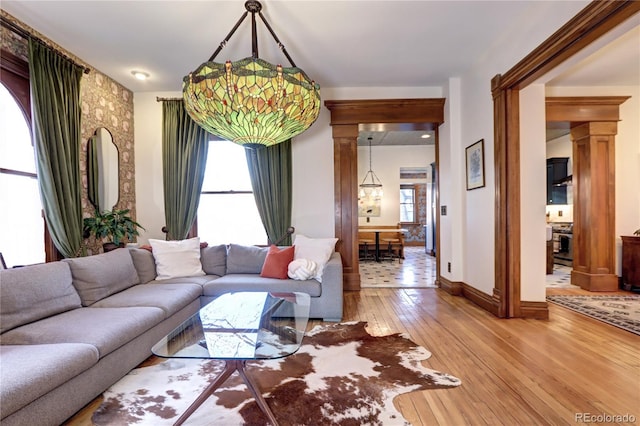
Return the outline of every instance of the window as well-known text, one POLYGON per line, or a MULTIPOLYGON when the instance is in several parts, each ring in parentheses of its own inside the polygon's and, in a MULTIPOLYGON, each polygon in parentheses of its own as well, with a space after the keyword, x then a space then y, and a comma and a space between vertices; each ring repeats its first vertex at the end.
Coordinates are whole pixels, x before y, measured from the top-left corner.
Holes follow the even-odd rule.
POLYGON ((8 267, 45 262, 44 232, 44 224, 35 166, 35 159, 28 122, 16 100, 3 83, 0 87, 0 205, 4 206, 0 211, 0 249, 8 267))
POLYGON ((253 193, 245 154, 244 147, 228 141, 213 140, 209 142, 209 148, 205 175, 198 212, 198 234, 201 240, 207 242, 211 245, 232 243, 247 245, 267 245, 268 239, 257 209, 253 193))
POLYGON ((400 187, 400 222, 407 222, 411 223, 415 222, 415 186, 413 185, 402 184, 400 187))

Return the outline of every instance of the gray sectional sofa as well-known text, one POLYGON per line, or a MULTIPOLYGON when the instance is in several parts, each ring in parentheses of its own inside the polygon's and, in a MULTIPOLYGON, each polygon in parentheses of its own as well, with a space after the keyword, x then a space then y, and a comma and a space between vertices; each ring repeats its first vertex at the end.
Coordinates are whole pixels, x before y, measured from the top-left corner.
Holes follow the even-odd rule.
POLYGON ((221 294, 234 291, 298 291, 311 294, 310 317, 339 322, 342 316, 342 262, 339 254, 334 252, 324 268, 321 283, 313 279, 304 281, 264 278, 259 275, 268 249, 230 245, 201 248, 201 262, 205 275, 156 280, 154 256, 145 249, 120 249, 104 254, 0 271, 0 422, 3 426, 18 425, 58 425, 96 397, 151 355, 151 347, 205 304, 221 294))

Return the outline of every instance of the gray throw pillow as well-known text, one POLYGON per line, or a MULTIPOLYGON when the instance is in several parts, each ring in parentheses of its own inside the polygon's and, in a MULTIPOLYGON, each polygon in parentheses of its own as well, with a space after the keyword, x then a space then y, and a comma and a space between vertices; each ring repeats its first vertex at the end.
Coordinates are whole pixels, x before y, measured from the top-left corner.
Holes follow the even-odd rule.
POLYGON ((72 283, 72 276, 68 265, 62 262, 53 262, 44 264, 40 264, 5 270, 0 270, 0 334, 19 326, 70 310, 81 307, 81 300, 72 283))
POLYGON ((157 275, 155 261, 153 255, 150 250, 135 248, 129 248, 129 252, 133 261, 134 266, 136 270, 141 284, 144 284, 155 279, 157 275))
POLYGON ((223 244, 222 245, 210 246, 201 249, 201 258, 200 258, 204 272, 209 275, 225 276, 226 272, 227 252, 227 246, 223 244))
POLYGON ((234 244, 230 244, 227 253, 227 274, 233 274, 250 273, 260 274, 268 251, 268 248, 253 246, 246 246, 234 244))
POLYGON ((73 283, 81 298, 83 306, 89 306, 102 299, 139 283, 139 278, 128 249, 123 248, 97 255, 85 257, 64 259, 69 264, 73 278, 73 283))

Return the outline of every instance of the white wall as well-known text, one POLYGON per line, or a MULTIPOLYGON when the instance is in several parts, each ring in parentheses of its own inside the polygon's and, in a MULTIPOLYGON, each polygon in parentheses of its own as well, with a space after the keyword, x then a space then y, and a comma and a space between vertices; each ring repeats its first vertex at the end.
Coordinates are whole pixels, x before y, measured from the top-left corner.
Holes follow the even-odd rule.
POLYGON ((465 259, 465 245, 464 237, 466 233, 465 222, 465 192, 466 184, 464 179, 465 167, 464 152, 461 134, 463 125, 462 118, 462 105, 461 82, 460 78, 450 78, 445 89, 446 100, 444 115, 445 122, 439 127, 439 196, 440 206, 446 207, 447 211, 446 215, 436 212, 440 218, 440 246, 439 259, 441 276, 452 282, 462 282, 465 259), (452 265, 449 272, 448 265, 452 265))
MULTIPOLYGON (((335 235, 334 206, 333 146, 329 109, 322 107, 317 121, 306 132, 294 138, 292 146, 293 170, 292 225, 296 228, 296 232, 312 237, 326 237, 335 235)), ((145 224, 146 231, 142 231, 139 241, 143 244, 150 238, 164 238, 161 228, 165 225, 164 214, 161 147, 162 143, 162 104, 156 101, 156 97, 181 97, 181 92, 144 92, 134 93, 134 103, 137 217, 138 221, 145 224)), ((399 98, 442 98, 442 88, 425 87, 419 88, 331 88, 321 89, 322 101, 329 100, 399 98)))
POLYGON ((616 274, 621 276, 621 242, 620 235, 631 235, 636 229, 640 228, 640 191, 638 187, 640 180, 640 119, 640 86, 627 86, 623 87, 605 86, 598 87, 550 87, 546 89, 546 96, 552 97, 571 96, 632 96, 620 106, 620 119, 615 144, 615 180, 616 190, 615 194, 616 206, 615 224, 616 232, 616 274))
MULTIPOLYGON (((497 44, 487 48, 485 56, 469 71, 461 76, 462 86, 462 120, 461 147, 463 148, 481 139, 485 140, 485 187, 464 192, 464 277, 465 283, 487 294, 492 294, 495 283, 495 194, 493 112, 493 103, 491 93, 491 79, 498 74, 505 73, 588 4, 585 0, 573 2, 550 2, 546 4, 547 10, 541 10, 533 14, 529 14, 519 21, 514 21, 497 44)), ((464 157, 460 156, 451 160, 464 161, 464 157)))
POLYGON ((180 95, 176 93, 134 93, 134 121, 135 125, 134 132, 135 148, 136 218, 139 223, 144 224, 145 229, 138 238, 139 244, 146 244, 149 238, 164 239, 166 235, 160 231, 165 224, 162 161, 162 103, 156 101, 156 96, 165 97, 174 97, 180 95))
MULTIPOLYGON (((507 71, 584 7, 589 1, 580 0, 568 2, 547 2, 546 9, 511 23, 504 36, 496 45, 487 47, 485 57, 469 71, 461 76, 450 76, 444 87, 321 88, 322 100, 398 98, 438 98, 447 93, 446 115, 449 121, 440 127, 440 202, 448 207, 447 216, 441 218, 441 270, 444 276, 454 281, 462 281, 490 295, 494 286, 494 220, 495 202, 493 158, 493 106, 489 82, 497 74, 507 71), (485 188, 469 191, 465 189, 464 148, 480 139, 485 140, 485 188), (447 274, 446 263, 452 262, 452 272, 447 274)), ((300 232, 312 237, 334 236, 333 140, 329 123, 330 113, 323 107, 320 116, 312 127, 293 141, 293 212, 292 225, 300 232)), ((164 225, 161 152, 161 104, 155 101, 155 96, 178 97, 181 93, 135 93, 134 98, 135 114, 137 219, 148 228, 141 236, 141 242, 148 238, 163 238, 160 228, 164 225)), ((428 55, 428 49, 419 48, 417 52, 428 55)), ((639 222, 636 212, 635 223, 639 222)))
MULTIPOLYGON (((383 185, 383 195, 381 203, 381 217, 371 217, 368 223, 363 216, 358 219, 360 225, 396 225, 400 220, 400 211, 399 207, 400 193, 400 184, 405 182, 400 177, 400 167, 421 167, 430 172, 430 164, 435 161, 435 145, 423 145, 421 146, 372 146, 372 169, 383 185)), ((358 146, 358 183, 362 182, 369 168, 369 146, 358 146)), ((426 183, 426 178, 421 182, 426 183)))
POLYGON ((544 84, 533 84, 520 91, 520 190, 522 195, 520 216, 521 224, 521 300, 528 301, 544 301, 546 296, 546 220, 545 216, 546 198, 546 170, 545 91, 544 84))

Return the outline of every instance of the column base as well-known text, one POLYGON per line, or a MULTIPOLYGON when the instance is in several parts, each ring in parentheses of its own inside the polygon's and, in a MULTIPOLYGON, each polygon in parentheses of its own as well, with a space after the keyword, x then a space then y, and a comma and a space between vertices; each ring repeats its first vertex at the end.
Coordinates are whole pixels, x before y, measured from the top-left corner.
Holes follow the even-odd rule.
POLYGON ((592 274, 573 270, 571 273, 571 283, 580 287, 585 290, 594 292, 613 291, 618 291, 618 276, 614 274, 592 274))

